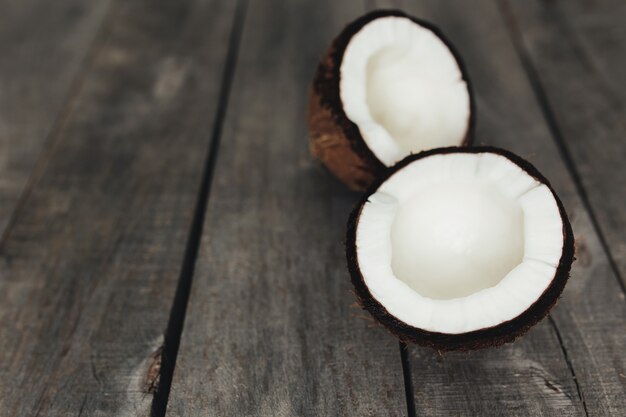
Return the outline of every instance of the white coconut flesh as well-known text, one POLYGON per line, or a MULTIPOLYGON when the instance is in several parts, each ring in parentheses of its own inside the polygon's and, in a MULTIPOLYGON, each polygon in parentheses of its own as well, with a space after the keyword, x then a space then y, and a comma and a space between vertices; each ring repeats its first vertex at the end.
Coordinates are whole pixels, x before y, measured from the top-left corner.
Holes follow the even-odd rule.
POLYGON ((357 125, 366 145, 383 164, 390 166, 410 154, 438 147, 461 145, 468 131, 470 116, 470 100, 468 88, 455 58, 444 42, 430 30, 404 17, 383 17, 370 22, 352 37, 345 50, 340 69, 340 95, 345 113, 350 120, 357 125))
POLYGON ((517 317, 538 300, 554 279, 563 249, 563 223, 556 200, 550 189, 507 158, 494 152, 436 154, 416 160, 396 172, 373 193, 361 209, 356 232, 356 252, 359 269, 371 294, 389 313, 410 326, 434 332, 457 334, 491 327, 517 317))

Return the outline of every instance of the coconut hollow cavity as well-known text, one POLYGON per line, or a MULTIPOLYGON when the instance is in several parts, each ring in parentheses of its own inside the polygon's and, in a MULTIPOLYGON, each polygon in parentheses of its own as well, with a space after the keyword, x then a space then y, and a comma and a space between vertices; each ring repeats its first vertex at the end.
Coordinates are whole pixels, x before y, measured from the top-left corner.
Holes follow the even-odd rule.
POLYGON ((467 148, 451 147, 428 151, 408 157, 393 167, 371 187, 350 217, 347 238, 347 258, 352 280, 363 307, 401 339, 441 350, 467 350, 499 345, 514 340, 545 316, 557 300, 568 278, 574 252, 573 234, 563 206, 548 182, 531 164, 507 151, 488 147, 467 148))
POLYGON ((336 176, 353 189, 363 189, 387 168, 410 154, 438 147, 464 145, 470 143, 474 121, 474 107, 471 88, 466 72, 458 54, 439 29, 429 23, 396 11, 383 10, 370 13, 349 24, 335 40, 318 67, 311 92, 309 111, 311 150, 336 176))

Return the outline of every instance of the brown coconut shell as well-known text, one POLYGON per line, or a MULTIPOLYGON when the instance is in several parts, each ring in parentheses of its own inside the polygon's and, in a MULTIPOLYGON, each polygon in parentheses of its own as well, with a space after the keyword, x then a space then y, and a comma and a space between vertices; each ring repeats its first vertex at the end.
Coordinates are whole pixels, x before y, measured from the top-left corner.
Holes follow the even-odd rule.
POLYGON ((455 58, 467 85, 470 99, 470 118, 466 135, 460 145, 468 145, 472 142, 475 120, 475 107, 472 89, 466 69, 457 51, 438 28, 430 23, 416 18, 397 10, 379 10, 367 14, 349 24, 335 39, 321 61, 317 69, 310 92, 308 119, 310 138, 310 148, 312 155, 321 161, 339 179, 354 190, 363 190, 385 171, 386 167, 370 150, 362 137, 358 127, 345 114, 340 96, 340 68, 345 50, 352 37, 368 23, 379 18, 391 16, 404 17, 431 31, 445 43, 455 58))
POLYGON ((350 216, 347 229, 346 252, 348 267, 357 298, 360 305, 393 334, 403 341, 433 348, 440 351, 467 351, 490 347, 496 347, 514 340, 525 333, 548 314, 551 309, 557 302, 569 277, 571 266, 574 260, 574 235, 564 207, 548 180, 529 162, 508 151, 492 147, 446 147, 427 151, 407 157, 392 167, 372 184, 355 208, 350 216), (563 224, 563 247, 562 254, 553 279, 551 283, 537 300, 526 310, 516 317, 499 325, 459 334, 448 334, 429 331, 411 326, 398 319, 373 297, 362 276, 358 261, 356 243, 356 233, 360 215, 363 207, 373 193, 390 177, 395 173, 416 160, 435 154, 464 153, 481 153, 490 152, 506 157, 538 181, 548 187, 556 201, 563 224))

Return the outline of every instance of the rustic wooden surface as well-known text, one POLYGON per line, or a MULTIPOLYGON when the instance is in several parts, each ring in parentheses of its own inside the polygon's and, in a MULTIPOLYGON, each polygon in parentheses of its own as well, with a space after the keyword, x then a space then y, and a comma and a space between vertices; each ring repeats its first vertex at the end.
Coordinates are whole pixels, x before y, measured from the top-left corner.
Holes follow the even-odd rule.
POLYGON ((624 207, 626 188, 626 85, 626 3, 619 0, 564 0, 516 2, 511 0, 445 1, 178 0, 170 1, 0 0, 0 48, 0 288, 0 416, 166 416, 424 415, 429 416, 626 416, 626 212, 624 207), (578 258, 563 296, 551 315, 517 342, 495 350, 441 356, 432 350, 402 346, 354 306, 342 248, 345 220, 358 195, 348 191, 308 157, 305 116, 308 85, 320 55, 346 22, 376 7, 397 7, 438 24, 462 52, 477 92, 478 142, 504 147, 529 159, 551 180, 573 220, 578 258))
POLYGON ((40 165, 33 175, 0 245, 0 416, 149 415, 158 372, 159 352, 183 261, 214 118, 218 105, 220 83, 234 12, 231 2, 181 1, 156 6, 149 0, 113 3, 78 90, 69 101, 40 165))
POLYGON ((59 123, 64 119, 72 94, 80 88, 92 49, 108 8, 108 0, 88 5, 84 0, 25 0, 21 1, 1 0, 0 5, 0 46, 2 53, 0 64, 0 235, 4 233, 32 172, 38 168, 37 161, 46 145, 51 142, 59 123))
POLYGON ((369 317, 354 306, 347 277, 342 244, 347 213, 356 198, 316 165, 308 153, 306 120, 307 90, 313 68, 330 35, 340 29, 345 20, 363 11, 338 1, 329 3, 269 1, 252 3, 245 16, 246 22, 207 211, 207 216, 168 408, 171 415, 231 415, 235 416, 402 415, 406 412, 403 378, 398 343, 379 329, 369 329, 369 317), (215 390, 206 385, 206 374, 214 375, 215 390))

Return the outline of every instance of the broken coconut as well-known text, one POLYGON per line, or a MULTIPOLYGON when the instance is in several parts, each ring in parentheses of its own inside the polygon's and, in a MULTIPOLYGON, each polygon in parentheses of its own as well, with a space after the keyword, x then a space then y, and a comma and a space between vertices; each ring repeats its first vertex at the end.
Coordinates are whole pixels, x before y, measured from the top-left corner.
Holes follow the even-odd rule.
POLYGON ((441 350, 467 350, 499 345, 514 340, 545 316, 557 300, 568 278, 574 254, 573 233, 562 204, 547 180, 530 163, 507 151, 488 147, 451 147, 432 150, 408 157, 393 167, 370 188, 350 217, 347 236, 347 258, 353 284, 363 307, 401 339, 441 350))
POLYGON ((459 56, 450 43, 435 26, 398 11, 377 11, 368 14, 349 24, 335 40, 318 67, 311 91, 309 110, 310 151, 319 159, 341 180, 353 189, 362 190, 390 166, 412 153, 439 147, 465 145, 471 141, 474 121, 474 108, 472 92, 466 72, 459 56))

